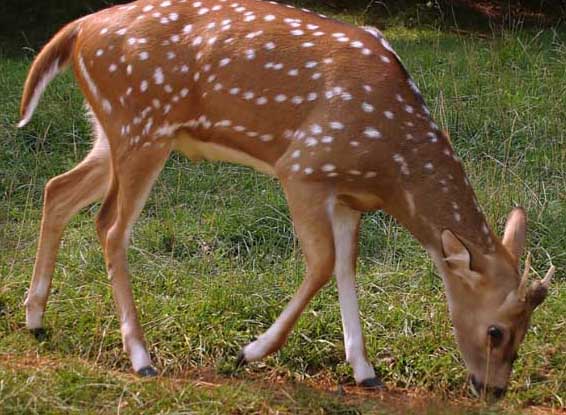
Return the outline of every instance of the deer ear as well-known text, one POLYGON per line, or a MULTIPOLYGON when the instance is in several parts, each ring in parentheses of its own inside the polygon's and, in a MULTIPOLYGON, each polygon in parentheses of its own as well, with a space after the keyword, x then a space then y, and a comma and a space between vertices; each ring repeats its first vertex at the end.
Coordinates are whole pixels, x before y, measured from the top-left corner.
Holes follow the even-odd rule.
POLYGON ((471 256, 469 251, 463 243, 449 230, 444 230, 441 235, 441 241, 444 260, 451 272, 453 274, 461 277, 464 282, 472 288, 476 287, 481 279, 481 275, 471 269, 471 256))
POLYGON ((508 217, 505 228, 502 244, 512 256, 516 267, 518 268, 519 264, 519 260, 522 254, 525 244, 527 220, 525 211, 521 208, 516 208, 511 211, 508 217))
POLYGON ((470 270, 471 257, 469 252, 461 241, 449 230, 444 230, 441 235, 442 248, 444 259, 449 267, 455 270, 470 270))

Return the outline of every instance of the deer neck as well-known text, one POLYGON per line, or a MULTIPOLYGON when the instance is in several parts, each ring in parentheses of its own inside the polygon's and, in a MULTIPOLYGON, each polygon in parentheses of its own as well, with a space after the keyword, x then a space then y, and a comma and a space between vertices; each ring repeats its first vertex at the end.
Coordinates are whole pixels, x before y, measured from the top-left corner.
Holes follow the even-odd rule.
MULTIPOLYGON (((449 230, 457 236, 467 247, 472 253, 473 261, 480 262, 488 255, 495 255, 503 248, 491 230, 479 205, 474 192, 459 161, 454 157, 454 163, 438 163, 431 171, 400 184, 385 209, 390 214, 396 218, 425 248, 433 258, 442 258, 441 233, 445 230, 449 230)), ((423 165, 422 157, 412 157, 408 153, 404 155, 409 167, 413 164, 423 165)), ((479 262, 478 267, 483 267, 479 262)))

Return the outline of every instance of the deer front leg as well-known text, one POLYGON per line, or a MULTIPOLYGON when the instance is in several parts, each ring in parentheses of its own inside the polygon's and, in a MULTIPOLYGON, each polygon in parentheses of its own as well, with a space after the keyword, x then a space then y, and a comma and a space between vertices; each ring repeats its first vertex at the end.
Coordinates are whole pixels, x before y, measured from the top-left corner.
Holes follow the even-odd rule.
POLYGON ((132 150, 123 162, 114 166, 115 175, 110 189, 97 219, 97 229, 104 251, 107 270, 111 282, 113 295, 120 321, 120 326, 124 349, 128 354, 135 372, 142 376, 154 376, 158 373, 152 366, 150 357, 146 348, 143 331, 139 322, 131 288, 128 269, 127 252, 131 230, 140 213, 152 187, 170 152, 170 144, 163 148, 152 147, 132 150))
POLYGON ((376 376, 373 366, 368 362, 359 314, 359 309, 355 284, 355 271, 357 255, 357 246, 361 213, 337 203, 331 210, 331 218, 334 237, 336 254, 335 269, 343 327, 346 359, 352 367, 356 384, 368 388, 379 388, 384 386, 376 376))
POLYGON ((302 183, 295 181, 282 182, 288 202, 296 233, 299 239, 306 260, 307 272, 304 280, 296 293, 285 309, 270 328, 255 341, 242 348, 238 362, 239 365, 258 360, 278 350, 286 340, 293 326, 310 300, 323 285, 330 279, 334 263, 334 245, 331 225, 327 207, 327 203, 331 195, 325 185, 302 183))
POLYGON ((109 153, 106 144, 102 143, 103 137, 99 137, 97 142, 87 157, 73 169, 50 180, 45 187, 41 228, 32 279, 25 302, 26 314, 26 325, 39 340, 46 336, 43 327, 43 316, 48 298, 57 254, 63 230, 70 219, 80 210, 86 206, 102 198, 108 186, 109 180, 109 153))

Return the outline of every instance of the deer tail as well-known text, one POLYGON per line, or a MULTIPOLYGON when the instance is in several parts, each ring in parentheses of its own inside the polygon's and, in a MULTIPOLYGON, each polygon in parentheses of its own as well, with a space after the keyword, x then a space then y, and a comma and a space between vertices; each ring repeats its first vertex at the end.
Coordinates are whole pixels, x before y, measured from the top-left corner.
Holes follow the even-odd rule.
POLYGON ((20 107, 20 120, 17 126, 20 128, 26 125, 31 119, 40 99, 48 84, 61 72, 67 67, 71 59, 73 50, 79 30, 79 22, 76 21, 69 24, 59 31, 44 47, 34 61, 27 75, 20 107))

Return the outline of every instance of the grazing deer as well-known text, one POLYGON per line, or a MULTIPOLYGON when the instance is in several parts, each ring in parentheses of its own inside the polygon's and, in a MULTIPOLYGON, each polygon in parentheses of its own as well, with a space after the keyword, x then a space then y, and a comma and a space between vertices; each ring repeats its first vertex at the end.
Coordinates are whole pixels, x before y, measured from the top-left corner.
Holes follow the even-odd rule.
POLYGON ((522 209, 512 210, 501 242, 491 231, 447 135, 434 123, 421 95, 388 42, 377 29, 355 27, 306 10, 257 0, 141 0, 127 5, 108 8, 68 24, 45 46, 30 68, 22 100, 20 128, 28 123, 47 84, 70 63, 90 109, 95 137, 93 149, 74 169, 50 180, 46 185, 40 238, 32 282, 25 304, 27 325, 36 334, 43 333, 42 323, 60 238, 69 219, 82 208, 98 200, 104 200, 95 222, 120 319, 123 343, 135 371, 144 377, 155 374, 136 312, 128 275, 127 252, 130 232, 161 169, 172 151, 180 151, 193 160, 205 159, 240 163, 280 179, 307 263, 306 277, 291 301, 269 330, 242 349, 239 364, 258 360, 280 349, 310 299, 336 274, 347 358, 358 384, 367 387, 381 387, 364 348, 354 277, 361 212, 383 209, 408 229, 429 253, 443 278, 456 337, 476 391, 502 396, 534 308, 545 299, 554 268, 541 280, 528 285, 528 261, 521 278, 519 263, 525 241, 526 217, 522 209))

